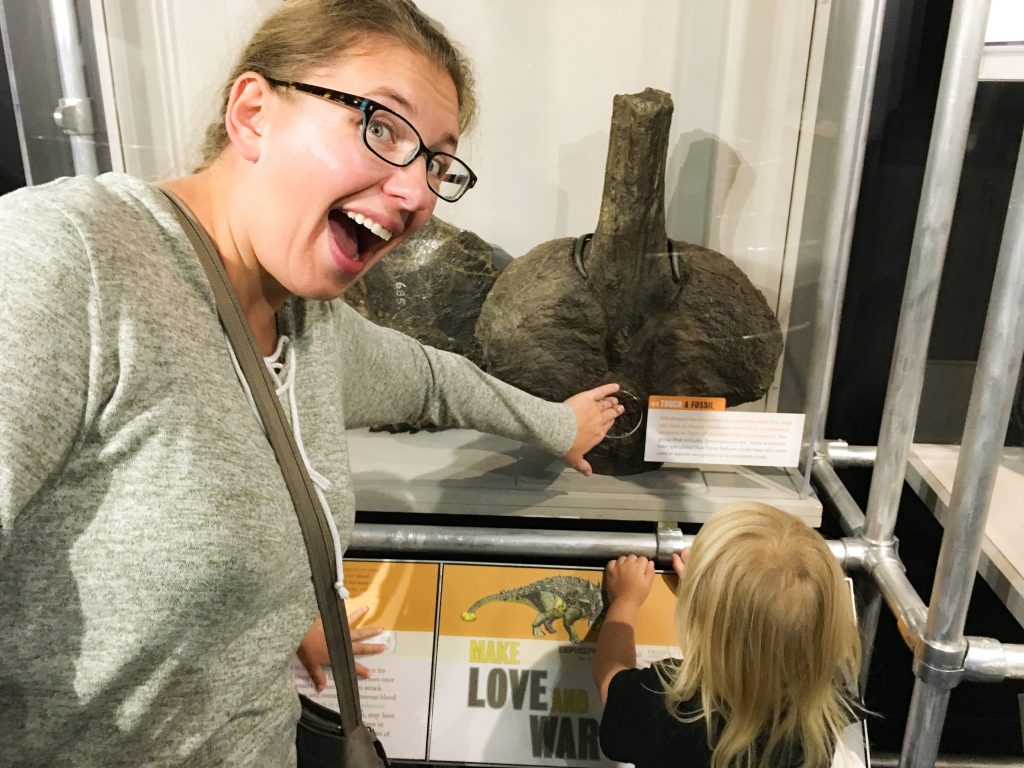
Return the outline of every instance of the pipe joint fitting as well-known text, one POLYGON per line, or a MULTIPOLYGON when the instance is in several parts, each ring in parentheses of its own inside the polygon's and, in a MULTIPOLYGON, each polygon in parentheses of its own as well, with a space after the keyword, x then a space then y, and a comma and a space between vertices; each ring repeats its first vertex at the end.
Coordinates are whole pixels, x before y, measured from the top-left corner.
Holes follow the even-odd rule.
POLYGON ((692 542, 692 537, 684 536, 677 523, 659 522, 655 533, 656 541, 656 550, 655 561, 658 566, 670 566, 672 554, 679 551, 692 542))
POLYGON ((965 670, 964 665, 968 646, 965 640, 955 644, 938 643, 922 637, 921 642, 916 645, 913 666, 914 675, 924 683, 943 690, 950 690, 958 685, 964 677, 965 670))
POLYGON ((885 543, 870 542, 865 538, 861 538, 861 543, 864 548, 863 568, 872 575, 882 564, 895 564, 901 571, 905 572, 905 567, 898 556, 898 540, 894 536, 891 542, 885 543))
POLYGON ((844 568, 847 572, 861 570, 866 570, 866 562, 868 555, 868 550, 862 538, 858 537, 845 537, 839 540, 843 548, 843 555, 841 561, 844 568))
POLYGON ((975 637, 966 637, 967 649, 963 664, 964 668, 964 679, 982 682, 1000 682, 1007 677, 1009 668, 1006 651, 1002 643, 991 638, 975 637))

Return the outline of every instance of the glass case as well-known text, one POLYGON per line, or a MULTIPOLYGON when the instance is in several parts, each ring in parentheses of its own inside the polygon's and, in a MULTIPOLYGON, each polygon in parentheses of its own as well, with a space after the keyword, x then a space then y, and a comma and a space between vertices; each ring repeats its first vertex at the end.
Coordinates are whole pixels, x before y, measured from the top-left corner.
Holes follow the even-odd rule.
MULTIPOLYGON (((672 331, 643 354, 666 359, 708 345, 709 371, 697 377, 647 375, 641 354, 624 353, 598 377, 630 380, 637 391, 640 459, 628 470, 586 480, 510 441, 464 432, 354 433, 350 436, 359 508, 386 511, 492 512, 700 522, 716 507, 735 497, 759 498, 819 524, 822 510, 807 481, 827 380, 813 374, 829 319, 817 317, 822 302, 821 264, 839 253, 824 235, 836 192, 836 144, 843 94, 855 73, 848 11, 823 0, 701 2, 697 0, 647 0, 626 7, 612 0, 490 0, 421 0, 420 7, 440 22, 474 62, 480 108, 477 125, 458 147, 481 180, 462 201, 437 206, 435 218, 476 235, 493 250, 496 272, 541 244, 566 240, 568 269, 573 246, 586 253, 585 235, 601 231, 616 96, 656 89, 669 99, 670 123, 654 153, 626 157, 633 184, 661 186, 667 246, 648 256, 668 256, 678 284, 677 260, 705 276, 698 259, 712 252, 763 306, 779 343, 762 366, 763 384, 738 394, 720 383, 719 351, 729 348, 737 366, 748 363, 747 346, 765 334, 736 324, 724 343, 703 327, 720 314, 747 315, 738 289, 712 296, 701 282, 680 321, 672 307, 651 321, 658 298, 643 289, 626 300, 647 325, 659 324, 672 331), (674 413, 649 408, 657 395, 671 407, 690 398, 726 398, 722 414, 674 413), (689 450, 678 453, 674 429, 684 429, 689 450)), ((155 181, 193 168, 204 127, 215 117, 221 76, 258 20, 278 0, 97 0, 74 3, 85 41, 95 39, 96 60, 85 63, 96 109, 95 149, 101 165, 155 181)), ((11 47, 15 83, 21 82, 25 52, 11 47)), ((650 290, 664 293, 668 272, 661 266, 650 290)), ((397 277, 390 287, 400 295, 404 284, 397 277)), ((650 138, 634 127, 631 140, 650 138)))

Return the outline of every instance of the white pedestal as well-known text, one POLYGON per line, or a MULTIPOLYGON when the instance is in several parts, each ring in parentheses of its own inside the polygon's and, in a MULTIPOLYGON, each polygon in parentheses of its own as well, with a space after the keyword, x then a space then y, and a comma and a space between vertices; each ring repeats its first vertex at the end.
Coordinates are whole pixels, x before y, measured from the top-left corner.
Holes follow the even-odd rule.
MULTIPOLYGON (((984 536, 978 571, 1020 623, 1024 627, 1024 448, 1005 448, 1002 461, 997 473, 984 536)), ((959 445, 914 444, 908 465, 907 482, 932 511, 940 523, 945 524, 959 455, 959 445)))
POLYGON ((801 499, 802 478, 794 469, 715 466, 665 465, 659 470, 623 477, 595 475, 587 478, 568 468, 558 459, 517 442, 469 430, 451 430, 410 434, 371 433, 366 430, 349 430, 348 441, 357 508, 361 511, 396 512, 429 512, 455 514, 560 516, 593 519, 702 522, 718 507, 737 500, 753 500, 777 506, 816 527, 821 523, 821 502, 812 494, 801 499))

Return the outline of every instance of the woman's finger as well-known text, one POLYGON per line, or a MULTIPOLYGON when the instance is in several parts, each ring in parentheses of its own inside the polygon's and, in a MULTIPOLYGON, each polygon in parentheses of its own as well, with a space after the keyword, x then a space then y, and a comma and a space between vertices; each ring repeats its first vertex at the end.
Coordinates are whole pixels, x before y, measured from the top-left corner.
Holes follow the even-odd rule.
POLYGON ((305 649, 300 648, 297 655, 307 672, 313 684, 315 689, 318 693, 323 691, 327 684, 326 674, 321 666, 311 656, 305 649))
POLYGON ((353 641, 369 638, 379 634, 383 631, 383 627, 367 627, 365 628, 354 628, 350 629, 350 636, 353 641))
POLYGON ((386 645, 378 643, 361 643, 353 642, 352 646, 354 655, 360 656, 369 655, 377 655, 383 653, 386 649, 386 645))
POLYGON ((351 627, 366 615, 369 609, 369 605, 365 605, 348 612, 348 622, 351 627))
POLYGON ((620 387, 618 383, 608 383, 595 388, 590 391, 595 400, 601 400, 618 391, 620 387))

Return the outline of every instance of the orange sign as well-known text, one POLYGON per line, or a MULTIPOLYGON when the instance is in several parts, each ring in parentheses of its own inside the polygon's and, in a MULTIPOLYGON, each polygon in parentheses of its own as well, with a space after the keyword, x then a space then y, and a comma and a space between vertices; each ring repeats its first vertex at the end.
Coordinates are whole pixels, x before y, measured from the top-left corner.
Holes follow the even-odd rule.
MULTIPOLYGON (((603 571, 598 569, 551 569, 532 567, 445 564, 443 568, 439 629, 440 635, 519 640, 545 639, 561 643, 571 640, 569 628, 581 642, 595 642, 600 629, 600 615, 603 602, 601 586, 603 571)), ((637 616, 636 639, 637 644, 674 646, 675 576, 671 574, 658 574, 650 596, 637 616)))
POLYGON ((650 395, 648 401, 648 409, 672 410, 724 411, 726 407, 726 399, 721 397, 666 396, 660 395, 650 395))
POLYGON ((435 563, 412 563, 348 560, 344 561, 345 583, 352 597, 346 602, 349 614, 364 606, 369 606, 369 612, 358 622, 358 626, 377 626, 398 631, 433 632, 438 584, 439 565, 435 563))

